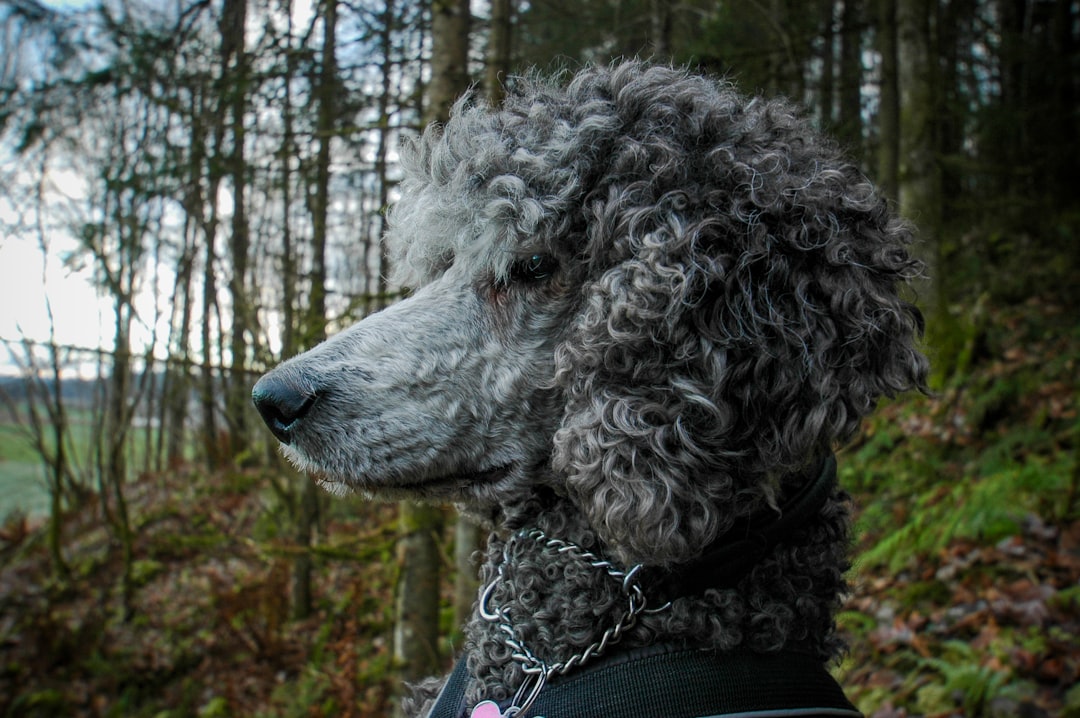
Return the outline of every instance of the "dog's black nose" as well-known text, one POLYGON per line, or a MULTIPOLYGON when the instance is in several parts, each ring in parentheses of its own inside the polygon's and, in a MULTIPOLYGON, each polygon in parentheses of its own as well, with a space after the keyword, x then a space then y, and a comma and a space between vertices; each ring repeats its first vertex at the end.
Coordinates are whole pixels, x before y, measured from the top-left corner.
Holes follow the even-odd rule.
POLYGON ((261 377, 252 389, 252 399, 262 418, 276 438, 287 445, 291 442, 293 433, 301 420, 307 415, 317 398, 317 393, 275 373, 261 377))

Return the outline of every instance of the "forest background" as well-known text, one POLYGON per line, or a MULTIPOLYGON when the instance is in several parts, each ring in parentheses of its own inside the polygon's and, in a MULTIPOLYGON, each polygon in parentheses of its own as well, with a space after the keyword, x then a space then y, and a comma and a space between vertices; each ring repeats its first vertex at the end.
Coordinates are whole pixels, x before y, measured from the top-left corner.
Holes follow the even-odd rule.
POLYGON ((480 101, 498 101, 503 79, 526 67, 558 70, 629 55, 682 63, 732 79, 747 93, 782 94, 804 104, 811 119, 838 138, 920 233, 930 279, 919 288, 934 366, 933 395, 890 401, 841 454, 841 479, 857 498, 860 534, 853 592, 839 618, 852 648, 835 672, 867 716, 1080 716, 1080 429, 1076 396, 1080 333, 1080 197, 1072 175, 1080 164, 1080 3, 1070 0, 476 0, 100 0, 76 7, 10 0, 0 3, 0 242, 33 245, 46 259, 91 276, 111 325, 98 346, 68 346, 55 328, 62 297, 46 294, 47 338, 2 336, 16 373, 0 380, 0 716, 381 716, 394 714, 399 682, 445 669, 460 643, 459 620, 477 594, 470 557, 482 538, 449 510, 328 498, 284 463, 249 404, 250 385, 263 370, 401 296, 405 288, 386 286, 387 260, 377 243, 397 179, 396 147, 430 121, 444 119, 452 98, 471 85, 480 101))

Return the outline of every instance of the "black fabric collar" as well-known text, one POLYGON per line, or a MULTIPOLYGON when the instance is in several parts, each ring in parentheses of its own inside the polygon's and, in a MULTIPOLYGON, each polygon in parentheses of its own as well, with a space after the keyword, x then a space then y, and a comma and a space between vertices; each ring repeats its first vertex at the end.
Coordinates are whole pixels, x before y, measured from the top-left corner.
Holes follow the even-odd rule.
POLYGON ((830 453, 818 466, 813 479, 804 482, 802 488, 793 495, 784 499, 778 509, 771 508, 737 521, 733 527, 718 538, 695 560, 672 569, 658 579, 665 585, 670 596, 692 595, 699 594, 710 588, 731 588, 780 543, 789 538, 793 532, 815 518, 837 486, 837 464, 834 456, 830 453))
MULTIPOLYGON (((723 653, 662 644, 615 654, 565 676, 553 678, 524 718, 545 717, 550 718, 640 718, 644 716, 664 716, 668 718, 715 718, 752 715, 756 718, 831 716, 838 718, 861 718, 861 713, 848 701, 840 687, 819 660, 807 654, 792 651, 764 654, 742 651, 723 653)), ((459 660, 427 718, 469 718, 464 696, 468 675, 465 658, 459 660)))

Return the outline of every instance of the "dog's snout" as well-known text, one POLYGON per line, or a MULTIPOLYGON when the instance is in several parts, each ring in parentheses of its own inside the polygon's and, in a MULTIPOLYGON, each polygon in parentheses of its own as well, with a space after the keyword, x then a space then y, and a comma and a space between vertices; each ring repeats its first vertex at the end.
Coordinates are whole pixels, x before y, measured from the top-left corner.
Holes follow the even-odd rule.
POLYGON ((306 387, 301 386, 285 377, 272 373, 262 377, 254 386, 252 392, 252 399, 262 418, 276 438, 283 443, 289 444, 296 428, 310 410, 318 398, 318 394, 306 387))

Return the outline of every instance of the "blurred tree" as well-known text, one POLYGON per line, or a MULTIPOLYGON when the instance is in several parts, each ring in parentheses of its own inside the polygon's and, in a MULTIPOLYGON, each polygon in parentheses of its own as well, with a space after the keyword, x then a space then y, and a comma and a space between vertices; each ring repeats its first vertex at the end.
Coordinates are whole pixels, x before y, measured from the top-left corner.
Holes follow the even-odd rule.
POLYGON ((880 103, 878 114, 878 162, 877 181, 885 197, 894 202, 898 199, 899 169, 900 111, 896 17, 897 0, 877 0, 878 19, 876 36, 878 52, 881 58, 880 103))
POLYGON ((366 298, 364 304, 365 311, 372 312, 381 309, 388 300, 387 272, 389 264, 385 249, 380 240, 386 230, 386 214, 389 204, 391 184, 389 155, 394 137, 393 133, 391 108, 395 94, 393 84, 396 69, 394 39, 394 28, 398 21, 396 17, 397 8, 394 0, 385 0, 378 36, 382 62, 380 70, 380 90, 376 107, 377 115, 376 126, 378 130, 375 145, 373 169, 377 183, 377 210, 374 214, 375 223, 372 231, 365 232, 362 242, 361 260, 366 298))
POLYGON ((651 0, 650 11, 650 44, 649 48, 651 57, 659 61, 667 60, 672 57, 672 41, 674 4, 673 0, 651 0))
MULTIPOLYGON (((326 301, 328 225, 331 167, 331 147, 337 135, 338 113, 335 100, 340 90, 336 60, 337 44, 338 0, 321 0, 318 7, 322 22, 323 34, 318 76, 314 90, 317 104, 316 139, 318 146, 315 163, 314 191, 311 204, 312 224, 312 255, 311 284, 304 340, 306 347, 313 346, 326 338, 326 301)), ((310 548, 320 511, 320 497, 316 483, 309 477, 302 475, 299 501, 295 518, 296 531, 295 538, 302 550, 297 556, 293 564, 292 613, 294 619, 302 620, 312 613, 312 560, 310 548)))
POLYGON ((818 84, 818 111, 822 127, 830 129, 835 127, 835 114, 836 34, 835 7, 833 1, 823 2, 821 9, 821 72, 818 84))
POLYGON ((897 0, 897 12, 900 101, 900 155, 898 192, 900 212, 919 227, 924 240, 920 246, 930 279, 921 289, 921 299, 934 315, 943 296, 936 289, 941 245, 939 231, 942 221, 942 178, 939 160, 940 74, 934 49, 935 41, 932 31, 936 24, 935 0, 897 0))
MULTIPOLYGON (((650 36, 663 8, 654 5, 654 0, 617 0, 613 2, 582 3, 571 0, 546 0, 542 2, 522 3, 518 17, 515 57, 519 67, 536 66, 549 69, 574 65, 581 62, 598 61, 617 56, 652 56, 655 49, 650 36)), ((665 0, 655 0, 670 8, 675 9, 665 0)), ((678 20, 673 14, 667 18, 672 24, 678 20)), ((671 38, 682 29, 673 27, 671 38)))
POLYGON ((1012 205, 1012 220, 1030 227, 1033 206, 1049 199, 1059 206, 1072 205, 1076 194, 1073 189, 1071 175, 1080 157, 1080 121, 1077 114, 1077 94, 1080 90, 1080 30, 1078 26, 1080 8, 1067 0, 998 0, 990 4, 992 13, 979 15, 985 26, 987 18, 998 21, 995 71, 1000 84, 999 92, 991 98, 980 118, 980 131, 993 164, 993 190, 1023 200, 1012 205))
MULTIPOLYGON (((70 168, 82 175, 87 187, 87 204, 72 228, 79 243, 79 260, 88 263, 110 308, 112 321, 112 346, 108 356, 101 355, 99 368, 102 410, 92 423, 91 433, 101 511, 121 555, 121 602, 126 616, 131 607, 134 531, 126 495, 131 469, 131 440, 136 413, 153 383, 152 351, 135 349, 133 332, 140 320, 136 298, 154 256, 171 203, 169 197, 175 186, 167 168, 166 138, 171 114, 145 91, 154 84, 156 58, 170 43, 165 34, 151 31, 131 32, 126 14, 114 15, 102 7, 98 18, 112 51, 107 63, 47 89, 54 102, 47 117, 78 151, 72 155, 70 168)), ((144 316, 147 326, 156 327, 158 316, 144 316)))
POLYGON ((492 0, 490 24, 488 32, 488 47, 486 55, 485 85, 488 101, 494 106, 498 106, 502 101, 505 91, 504 84, 512 69, 514 19, 517 13, 516 0, 492 0))
MULTIPOLYGON (((699 12, 699 28, 697 32, 683 34, 676 44, 675 57, 687 59, 718 75, 727 76, 746 92, 782 95, 804 103, 815 78, 833 96, 836 76, 844 71, 835 64, 835 26, 833 0, 825 0, 797 3, 792 0, 753 0, 745 3, 724 3, 699 12)), ((823 123, 832 123, 832 99, 822 108, 823 123)))
POLYGON ((431 0, 431 80, 428 89, 426 120, 430 122, 444 122, 449 118, 451 105, 469 87, 468 54, 471 18, 468 0, 431 0))
POLYGON ((838 139, 857 153, 861 148, 863 137, 862 122, 863 50, 863 40, 865 36, 863 19, 861 15, 861 3, 857 0, 842 0, 840 42, 839 113, 836 131, 838 139))
POLYGON ((190 350, 193 303, 193 282, 197 247, 195 243, 194 227, 190 217, 185 217, 182 233, 181 250, 176 266, 176 272, 169 320, 168 355, 162 379, 158 440, 156 470, 174 469, 184 462, 187 438, 186 429, 189 397, 192 387, 190 372, 192 359, 190 350))
POLYGON ((230 375, 225 387, 225 416, 229 429, 229 454, 231 458, 243 460, 249 452, 250 434, 249 418, 250 392, 249 350, 257 335, 254 312, 251 306, 250 243, 248 216, 248 165, 246 154, 249 95, 251 91, 249 51, 246 47, 248 12, 247 0, 224 0, 220 20, 221 42, 221 112, 227 114, 230 143, 222 158, 228 178, 232 204, 229 222, 228 250, 230 267, 228 286, 231 314, 229 337, 230 375))

